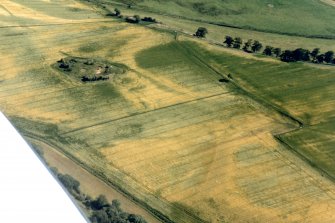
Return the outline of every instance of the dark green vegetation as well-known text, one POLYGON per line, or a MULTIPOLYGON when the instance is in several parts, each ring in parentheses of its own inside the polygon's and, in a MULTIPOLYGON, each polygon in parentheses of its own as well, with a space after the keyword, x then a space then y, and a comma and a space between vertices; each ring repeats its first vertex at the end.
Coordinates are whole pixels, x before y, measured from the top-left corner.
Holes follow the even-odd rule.
MULTIPOLYGON (((335 64, 334 55, 334 51, 328 51, 324 54, 320 54, 320 49, 318 48, 313 49, 313 52, 306 49, 298 48, 294 50, 286 50, 282 53, 281 48, 275 48, 271 46, 266 46, 264 50, 263 49, 263 54, 267 56, 273 56, 279 57, 284 62, 296 62, 300 61, 318 63, 322 63, 335 64)), ((244 43, 243 50, 248 53, 255 53, 260 51, 263 47, 262 43, 257 40, 250 39, 244 43)), ((240 49, 243 40, 239 37, 234 38, 230 36, 226 36, 223 43, 228 47, 233 47, 237 49, 240 49)))
POLYGON ((335 88, 334 84, 335 80, 335 70, 331 69, 318 69, 302 64, 289 64, 272 62, 268 62, 252 59, 247 59, 242 57, 230 55, 225 53, 211 52, 190 42, 177 43, 181 44, 184 48, 202 58, 207 63, 220 72, 225 75, 230 73, 233 80, 241 86, 258 97, 269 102, 282 110, 286 113, 289 113, 306 124, 314 124, 328 120, 334 116, 335 104, 335 95, 332 93, 335 88))
POLYGON ((194 36, 202 38, 205 38, 208 33, 208 30, 207 29, 203 27, 199 27, 194 35, 194 36))
POLYGON ((95 199, 93 199, 89 196, 85 194, 80 191, 80 183, 70 175, 58 173, 58 171, 53 167, 52 170, 59 180, 68 191, 81 205, 81 206, 85 207, 85 211, 89 213, 90 217, 89 218, 92 223, 146 223, 146 221, 140 216, 134 214, 130 214, 123 211, 121 207, 121 203, 117 200, 113 200, 112 203, 109 203, 104 195, 100 195, 95 199))
POLYGON ((120 201, 114 199, 110 204, 104 195, 99 195, 94 199, 90 196, 82 192, 80 188, 80 182, 70 175, 68 174, 63 174, 58 171, 57 168, 51 167, 45 160, 43 152, 40 148, 33 146, 34 149, 39 156, 43 161, 50 169, 53 174, 59 181, 69 193, 78 203, 80 208, 84 209, 85 214, 89 216, 91 223, 146 223, 146 220, 140 216, 135 214, 128 213, 122 210, 120 201))
POLYGON ((87 82, 104 81, 109 79, 111 75, 124 74, 126 71, 126 66, 120 64, 116 64, 96 59, 77 58, 73 57, 66 57, 68 58, 63 58, 53 65, 52 66, 58 70, 63 72, 71 77, 82 81, 83 82, 87 82))
POLYGON ((295 151, 305 159, 313 166, 323 171, 327 174, 333 179, 335 179, 335 168, 334 164, 335 158, 335 141, 334 137, 335 127, 335 121, 333 120, 328 122, 322 123, 318 125, 308 127, 298 131, 294 131, 280 136, 279 138, 285 143, 289 146, 289 148, 295 151))
MULTIPOLYGON (((315 36, 330 38, 335 38, 335 19, 335 10, 330 6, 324 4, 319 1, 301 0, 302 1, 280 0, 252 0, 246 1, 242 0, 228 1, 215 0, 203 2, 196 0, 188 0, 184 1, 174 0, 163 1, 151 0, 139 0, 134 2, 132 9, 138 7, 139 9, 154 12, 160 14, 166 14, 199 21, 203 21, 216 24, 242 28, 247 29, 259 30, 268 32, 283 33, 298 35, 315 36)), ((117 0, 117 2, 127 3, 127 0, 117 0)))

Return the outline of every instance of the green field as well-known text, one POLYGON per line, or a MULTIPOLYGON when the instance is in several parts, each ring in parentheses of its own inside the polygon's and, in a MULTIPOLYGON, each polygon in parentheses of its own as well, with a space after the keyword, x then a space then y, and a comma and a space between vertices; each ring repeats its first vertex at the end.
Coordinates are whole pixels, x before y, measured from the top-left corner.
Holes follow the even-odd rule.
MULTIPOLYGON (((204 21, 203 22, 191 20, 186 18, 181 18, 173 16, 165 15, 159 13, 151 10, 146 10, 138 7, 128 8, 123 5, 119 5, 115 3, 110 4, 105 4, 105 7, 111 11, 116 7, 120 9, 123 15, 132 15, 137 14, 141 16, 141 17, 150 16, 157 19, 162 24, 153 24, 149 26, 160 29, 175 30, 192 35, 196 31, 198 27, 206 27, 209 32, 206 39, 213 42, 222 44, 227 34, 233 37, 241 37, 244 42, 250 39, 259 40, 264 46, 269 45, 275 47, 279 47, 283 49, 290 49, 303 48, 311 50, 315 48, 320 48, 323 53, 329 50, 335 51, 335 40, 333 39, 311 38, 287 35, 275 33, 255 31, 256 30, 241 29, 223 26, 214 25, 204 21)), ((304 28, 310 31, 310 25, 304 28)))
MULTIPOLYGON (((0 23, 8 28, 0 28, 0 107, 26 139, 43 150, 55 149, 80 166, 139 205, 141 210, 156 216, 163 222, 215 222, 219 223, 228 222, 275 222, 335 222, 335 183, 314 170, 321 169, 331 177, 333 173, 331 150, 334 143, 334 113, 335 67, 300 63, 288 64, 272 58, 257 56, 210 44, 206 41, 180 34, 177 41, 172 32, 149 26, 128 24, 115 19, 101 17, 89 6, 72 1, 67 4, 62 1, 15 1, 4 0, 0 4, 10 13, 0 12, 0 23), (61 58, 78 58, 93 59, 124 68, 126 72, 111 72, 109 81, 88 83, 55 67, 61 58), (82 8, 96 16, 90 18, 84 13, 73 11, 73 17, 66 10, 72 7, 82 8), (48 7, 54 6, 59 9, 49 13, 48 7), (219 82, 222 78, 229 82, 219 82), (285 143, 278 141, 279 136, 285 143)), ((94 68, 83 70, 76 66, 78 72, 94 72, 94 68)), ((319 2, 313 2, 306 5, 310 7, 319 2)), ((284 38, 298 40, 291 35, 284 38)), ((298 4, 292 3, 292 10, 298 4)))
POLYGON ((334 118, 335 114, 335 97, 333 93, 335 90, 335 69, 331 67, 323 69, 314 68, 307 64, 297 63, 290 64, 286 63, 282 63, 275 61, 271 62, 252 59, 247 59, 240 56, 233 56, 226 53, 221 53, 219 47, 211 47, 211 51, 193 47, 191 42, 185 45, 194 53, 202 57, 205 61, 224 75, 231 74, 233 81, 245 89, 264 101, 269 102, 286 113, 290 114, 298 119, 306 125, 319 123, 334 118))
POLYGON ((290 146, 290 148, 294 150, 300 154, 304 158, 313 166, 320 169, 325 172, 335 180, 335 171, 334 162, 335 158, 334 154, 335 142, 334 136, 335 128, 335 121, 330 121, 318 125, 309 127, 302 130, 298 131, 291 132, 286 134, 280 135, 280 139, 281 139, 290 146))
MULTIPOLYGON (((246 2, 242 0, 228 1, 213 0, 202 3, 196 0, 179 1, 179 0, 160 1, 152 0, 146 0, 142 1, 131 1, 136 3, 135 7, 140 7, 140 9, 154 12, 158 14, 165 14, 195 20, 238 27, 246 29, 251 29, 270 32, 291 34, 298 35, 335 37, 334 20, 335 12, 333 7, 316 0, 315 1, 303 0, 298 1, 282 0, 281 1, 275 0, 268 1, 262 0, 250 0, 246 2)), ((118 0, 118 2, 126 3, 130 1, 126 0, 118 0)))

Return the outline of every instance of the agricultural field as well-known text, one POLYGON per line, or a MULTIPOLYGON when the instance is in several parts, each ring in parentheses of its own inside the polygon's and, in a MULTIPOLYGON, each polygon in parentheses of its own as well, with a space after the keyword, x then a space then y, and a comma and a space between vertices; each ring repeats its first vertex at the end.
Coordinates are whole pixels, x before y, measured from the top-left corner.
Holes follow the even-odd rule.
POLYGON ((222 25, 231 26, 246 29, 263 31, 277 33, 284 33, 293 35, 312 36, 335 37, 335 29, 334 31, 335 22, 333 18, 335 15, 334 9, 328 1, 321 1, 317 0, 313 1, 305 0, 298 1, 282 0, 254 0, 244 1, 242 0, 228 1, 215 0, 203 2, 196 0, 188 0, 184 1, 176 0, 161 1, 153 0, 104 0, 107 2, 118 2, 132 5, 133 8, 138 8, 142 10, 175 17, 185 18, 191 20, 200 21, 222 25))
MULTIPOLYGON (((92 176, 92 185, 79 176, 87 193, 95 194, 93 187, 105 192, 110 199, 120 193, 125 204, 131 205, 128 210, 143 214, 149 222, 208 222, 335 222, 335 184, 331 179, 333 172, 331 151, 334 140, 333 118, 335 105, 334 90, 335 70, 333 66, 313 66, 309 64, 287 64, 273 58, 260 57, 213 45, 186 35, 175 37, 174 32, 150 26, 129 24, 116 19, 101 17, 100 9, 74 1, 16 1, 3 0, 0 4, 0 107, 28 142, 44 151, 51 164, 65 163, 57 167, 63 172, 92 176), (102 71, 109 78, 102 81, 83 81, 82 76, 93 74, 90 78, 99 76, 102 71), (96 177, 105 182, 104 186, 97 182, 96 177), (113 192, 109 192, 108 187, 114 188, 113 192), (323 177, 325 171, 330 177, 323 177)), ((316 2, 305 5, 310 8, 316 2)), ((332 34, 321 31, 324 35, 332 34)))
POLYGON ((333 93, 335 90, 335 70, 333 66, 312 66, 311 64, 295 63, 284 63, 274 60, 271 63, 271 58, 260 58, 256 59, 243 57, 237 54, 233 57, 234 50, 229 54, 223 53, 219 47, 209 46, 207 48, 194 48, 191 43, 187 43, 186 46, 209 64, 219 72, 226 74, 231 74, 232 80, 241 87, 254 95, 263 101, 269 102, 279 110, 287 114, 291 115, 304 124, 309 125, 313 125, 333 119, 335 116, 335 97, 333 93))
POLYGON ((334 153, 335 140, 334 136, 335 128, 335 124, 334 120, 327 122, 305 128, 303 130, 290 132, 279 136, 281 140, 287 144, 291 149, 295 151, 305 159, 313 166, 323 171, 327 174, 334 179, 335 177, 334 158, 335 160, 334 153))
MULTIPOLYGON (((129 9, 129 8, 122 4, 107 4, 114 1, 104 0, 106 1, 98 0, 105 3, 104 5, 108 10, 112 11, 116 8, 120 9, 123 15, 139 15, 142 17, 149 16, 156 19, 161 23, 155 24, 151 24, 150 26, 158 29, 173 30, 191 35, 196 31, 198 27, 206 27, 208 30, 208 34, 205 39, 215 43, 222 44, 226 35, 234 37, 240 37, 244 42, 249 39, 258 40, 265 46, 267 45, 284 49, 290 49, 292 50, 300 47, 311 50, 315 48, 320 48, 323 53, 329 50, 335 51, 335 39, 333 38, 326 39, 307 36, 300 34, 297 36, 286 35, 278 33, 271 33, 247 29, 233 28, 234 27, 216 25, 205 21, 196 21, 189 18, 181 18, 177 16, 171 16, 157 12, 153 10, 149 10, 136 5, 129 9)), ((324 23, 328 23, 328 20, 324 20, 324 23)))

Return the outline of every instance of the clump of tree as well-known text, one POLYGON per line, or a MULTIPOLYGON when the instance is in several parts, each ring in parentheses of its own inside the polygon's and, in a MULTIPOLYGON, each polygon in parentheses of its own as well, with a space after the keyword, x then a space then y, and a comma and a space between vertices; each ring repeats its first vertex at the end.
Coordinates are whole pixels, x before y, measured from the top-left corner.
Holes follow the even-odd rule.
POLYGON ((79 187, 80 185, 79 181, 78 181, 71 176, 67 174, 64 175, 59 173, 57 176, 59 180, 67 189, 71 194, 75 194, 80 193, 79 187))
POLYGON ((242 44, 242 39, 240 37, 236 37, 235 39, 234 37, 233 48, 238 49, 240 49, 242 44))
POLYGON ((199 27, 195 33, 194 36, 201 38, 205 38, 208 33, 208 32, 207 28, 203 27, 199 27))
POLYGON ((72 60, 67 61, 62 58, 63 59, 61 59, 56 62, 60 65, 57 66, 62 70, 66 72, 71 72, 72 70, 72 65, 77 62, 75 59, 70 59, 72 60))
POLYGON ((146 222, 141 216, 125 212, 121 209, 121 205, 119 201, 117 200, 113 200, 111 204, 109 203, 105 197, 106 196, 100 195, 95 199, 90 202, 86 202, 86 207, 92 211, 92 215, 91 215, 90 219, 92 223, 146 223, 146 222))
POLYGON ((281 48, 275 48, 274 47, 273 52, 276 57, 279 57, 280 56, 282 52, 281 48))
POLYGON ((326 63, 332 63, 334 60, 334 52, 332 51, 328 51, 325 53, 324 60, 326 63))
POLYGON ((250 53, 250 51, 251 53, 250 48, 252 44, 252 39, 250 39, 246 42, 245 42, 242 49, 243 49, 243 51, 250 53))
POLYGON ((333 62, 334 56, 334 52, 332 51, 327 51, 327 52, 323 54, 319 54, 320 52, 319 48, 315 48, 312 52, 306 49, 299 48, 292 51, 290 50, 285 50, 280 56, 281 60, 285 62, 292 62, 303 61, 308 62, 308 61, 316 63, 325 63, 334 64, 333 62))
POLYGON ((272 56, 274 52, 274 48, 270 46, 266 46, 264 50, 263 49, 263 54, 267 56, 272 56))
POLYGON ((109 80, 109 76, 97 76, 99 77, 95 76, 91 77, 86 76, 82 76, 81 79, 82 82, 91 82, 100 81, 104 81, 109 80))
POLYGON ((227 47, 232 47, 234 43, 234 41, 233 37, 229 36, 226 36, 225 39, 226 40, 222 43, 226 44, 227 47))
POLYGON ((121 12, 117 7, 116 9, 115 7, 114 12, 109 13, 105 16, 110 16, 121 17, 122 15, 121 16, 121 12))
POLYGON ((137 24, 140 23, 141 19, 139 15, 136 15, 132 16, 127 16, 125 19, 125 21, 129 23, 133 23, 137 24))
POLYGON ((312 50, 314 51, 311 52, 312 61, 315 62, 317 61, 317 56, 318 56, 320 52, 320 48, 316 48, 312 50))
POLYGON ((151 17, 145 17, 141 19, 142 21, 146 22, 157 23, 157 20, 151 17))
POLYGON ((255 53, 260 51, 263 47, 263 46, 259 41, 255 40, 252 45, 251 48, 252 52, 254 52, 255 53))

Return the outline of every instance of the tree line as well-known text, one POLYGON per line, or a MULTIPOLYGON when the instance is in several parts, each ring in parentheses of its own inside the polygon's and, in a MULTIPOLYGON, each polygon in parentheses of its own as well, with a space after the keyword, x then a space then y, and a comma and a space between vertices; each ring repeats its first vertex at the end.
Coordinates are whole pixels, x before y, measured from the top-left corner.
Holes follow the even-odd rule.
POLYGON ((110 204, 104 195, 100 195, 94 199, 88 195, 85 194, 80 191, 80 183, 76 179, 71 176, 67 174, 62 174, 58 172, 56 168, 51 168, 52 171, 57 177, 61 183, 75 199, 83 205, 87 209, 90 214, 89 218, 92 223, 147 223, 145 219, 138 215, 128 213, 122 210, 121 203, 117 200, 113 200, 110 204))
MULTIPOLYGON (((285 62, 294 62, 301 61, 317 63, 322 63, 335 64, 334 51, 328 51, 324 53, 320 53, 320 49, 316 48, 311 51, 307 50, 309 49, 298 48, 294 50, 284 50, 283 53, 281 48, 277 48, 270 46, 266 46, 261 53, 267 56, 274 56, 279 58, 285 62)), ((226 36, 224 43, 228 47, 236 48, 237 49, 241 49, 249 53, 253 52, 254 53, 260 52, 262 50, 263 46, 259 41, 250 39, 243 44, 242 40, 239 36, 234 38, 230 36, 226 36)))
MULTIPOLYGON (((226 36, 224 43, 227 47, 231 48, 240 49, 248 53, 258 53, 263 49, 262 54, 268 56, 274 56, 285 62, 295 62, 300 61, 318 63, 323 64, 321 63, 335 64, 334 52, 330 50, 324 53, 321 53, 319 48, 316 48, 311 51, 307 49, 299 48, 292 50, 286 50, 282 51, 282 49, 278 47, 266 46, 263 48, 263 44, 257 40, 250 39, 245 42, 244 43, 240 37, 236 37, 226 36)), ((205 38, 209 31, 204 27, 199 27, 195 33, 194 36, 201 38, 205 38)))

